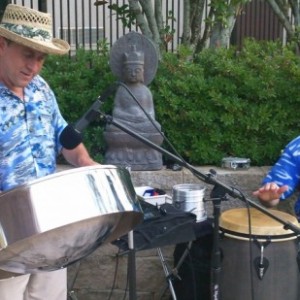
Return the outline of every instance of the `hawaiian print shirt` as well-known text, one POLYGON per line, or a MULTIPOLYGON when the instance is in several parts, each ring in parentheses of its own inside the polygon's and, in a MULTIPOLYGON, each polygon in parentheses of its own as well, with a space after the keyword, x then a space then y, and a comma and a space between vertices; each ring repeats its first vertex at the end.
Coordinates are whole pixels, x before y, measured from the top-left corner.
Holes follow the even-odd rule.
MULTIPOLYGON (((291 196, 296 190, 299 186, 300 180, 300 136, 293 140, 287 145, 276 164, 273 166, 263 181, 263 184, 274 181, 280 186, 284 185, 288 185, 288 189, 282 196, 280 200, 284 200, 291 196)), ((298 198, 295 204, 294 209, 298 219, 300 222, 300 198, 298 198)))
POLYGON ((59 139, 60 134, 67 124, 61 115, 55 96, 53 92, 45 81, 38 75, 32 80, 24 90, 24 102, 15 95, 6 87, 0 82, 0 191, 4 191, 26 183, 32 180, 55 172, 56 168, 56 158, 62 148, 59 139))

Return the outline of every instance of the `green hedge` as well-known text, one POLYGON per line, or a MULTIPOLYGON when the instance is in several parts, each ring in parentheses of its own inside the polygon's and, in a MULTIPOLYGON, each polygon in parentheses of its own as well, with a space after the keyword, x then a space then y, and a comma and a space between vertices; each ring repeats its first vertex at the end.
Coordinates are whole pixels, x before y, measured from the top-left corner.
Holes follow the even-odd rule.
MULTIPOLYGON (((220 164, 222 157, 231 156, 251 158, 251 165, 269 165, 274 163, 285 144, 300 133, 298 110, 300 103, 300 58, 291 50, 275 42, 259 42, 247 40, 242 49, 206 49, 192 59, 187 49, 179 49, 178 54, 166 53, 161 61, 156 75, 149 87, 153 94, 157 121, 162 125, 163 132, 180 155, 194 165, 220 164)), ((115 79, 110 70, 108 63, 108 53, 100 54, 79 50, 75 58, 63 57, 49 57, 42 72, 56 93, 62 111, 67 121, 74 122, 84 113, 95 100, 115 79)), ((100 160, 105 150, 102 134, 105 124, 100 120, 90 125, 85 132, 85 143, 94 156, 100 160)), ((112 98, 102 107, 105 112, 110 113, 113 102, 112 98)), ((164 148, 172 149, 165 143, 164 148)))

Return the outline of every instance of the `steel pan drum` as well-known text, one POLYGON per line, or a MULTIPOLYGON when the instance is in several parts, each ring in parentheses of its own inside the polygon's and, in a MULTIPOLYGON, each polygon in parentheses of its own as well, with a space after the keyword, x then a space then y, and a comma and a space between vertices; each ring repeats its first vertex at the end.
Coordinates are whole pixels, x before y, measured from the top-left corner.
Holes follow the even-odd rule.
MULTIPOLYGON (((125 169, 112 166, 99 165, 90 167, 83 167, 60 172, 36 180, 24 185, 0 194, 0 269, 10 272, 20 274, 35 273, 56 270, 67 266, 90 254, 99 246, 117 239, 131 230, 142 221, 143 217, 131 180, 129 172, 125 169)), ((8 278, 12 275, 8 273, 8 278)))

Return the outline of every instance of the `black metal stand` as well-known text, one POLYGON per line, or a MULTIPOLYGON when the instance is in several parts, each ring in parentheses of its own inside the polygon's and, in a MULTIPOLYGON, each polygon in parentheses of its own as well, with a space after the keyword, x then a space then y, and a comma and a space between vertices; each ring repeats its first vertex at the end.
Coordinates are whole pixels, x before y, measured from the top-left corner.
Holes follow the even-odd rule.
MULTIPOLYGON (((171 153, 135 132, 129 129, 119 122, 115 121, 112 117, 101 112, 99 112, 101 119, 113 125, 147 145, 161 153, 164 154, 182 166, 188 169, 199 179, 206 183, 214 186, 212 194, 214 202, 214 238, 213 255, 212 278, 212 300, 218 300, 220 296, 219 289, 219 280, 221 268, 220 263, 220 254, 218 238, 219 232, 219 221, 221 201, 228 195, 234 198, 237 198, 253 207, 282 224, 286 230, 292 230, 297 236, 300 235, 300 228, 292 223, 282 219, 274 214, 269 210, 257 203, 247 198, 238 190, 223 183, 218 181, 214 173, 204 174, 191 165, 184 161, 180 158, 171 153)), ((134 298, 130 298, 131 300, 135 300, 134 298)), ((134 289, 136 287, 132 284, 134 289)))
POLYGON ((166 278, 168 283, 168 287, 171 293, 172 299, 175 300, 177 299, 175 291, 173 285, 173 276, 171 272, 170 272, 168 267, 161 250, 160 248, 157 248, 157 251, 162 264, 163 269, 165 273, 166 278))
POLYGON ((79 272, 80 264, 81 266, 81 262, 80 260, 76 262, 75 265, 76 266, 75 273, 71 282, 68 286, 67 300, 78 300, 78 299, 74 290, 73 290, 75 282, 77 278, 79 272))
POLYGON ((222 201, 227 201, 228 199, 225 190, 221 187, 215 185, 211 193, 211 197, 208 201, 213 201, 213 217, 214 222, 213 231, 213 243, 211 269, 211 300, 220 299, 220 284, 221 262, 221 254, 219 244, 219 223, 221 211, 221 205, 222 201))
POLYGON ((169 269, 166 261, 161 250, 161 248, 157 248, 157 251, 164 270, 167 281, 167 288, 169 288, 171 295, 173 300, 177 300, 177 298, 173 284, 174 279, 177 279, 175 278, 181 279, 178 274, 178 269, 180 268, 189 252, 192 245, 192 241, 190 241, 187 247, 183 253, 180 259, 175 268, 173 268, 170 272, 170 269, 169 269))
POLYGON ((136 290, 136 260, 135 253, 134 242, 133 231, 130 231, 128 234, 128 244, 129 248, 128 259, 128 272, 129 292, 129 299, 131 300, 135 300, 137 299, 136 290))

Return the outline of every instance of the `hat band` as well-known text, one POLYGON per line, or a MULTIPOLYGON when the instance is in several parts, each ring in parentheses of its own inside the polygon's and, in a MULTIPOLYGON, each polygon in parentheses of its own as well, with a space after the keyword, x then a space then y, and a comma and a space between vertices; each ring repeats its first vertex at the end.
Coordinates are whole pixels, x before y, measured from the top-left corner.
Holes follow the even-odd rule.
POLYGON ((52 36, 48 31, 31 27, 24 25, 18 25, 7 23, 2 23, 0 26, 23 37, 46 42, 51 42, 52 40, 52 36))

